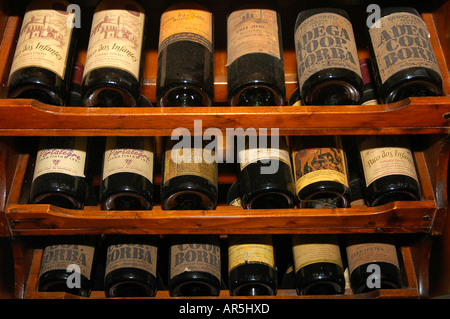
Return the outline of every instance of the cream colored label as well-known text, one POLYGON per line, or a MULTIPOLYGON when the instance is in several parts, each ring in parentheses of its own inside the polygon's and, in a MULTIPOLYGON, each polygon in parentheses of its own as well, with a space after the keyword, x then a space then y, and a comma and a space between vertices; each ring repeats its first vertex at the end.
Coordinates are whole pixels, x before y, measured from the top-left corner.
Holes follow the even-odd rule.
POLYGON ((433 70, 440 74, 440 72, 434 52, 431 45, 429 32, 425 23, 421 18, 414 14, 403 12, 401 13, 394 13, 384 17, 379 20, 381 27, 376 27, 375 23, 369 30, 369 32, 378 68, 381 81, 383 83, 392 75, 402 70, 413 67, 425 67, 433 70))
POLYGON ((366 243, 362 244, 349 245, 346 249, 348 259, 349 269, 350 274, 358 267, 367 263, 386 262, 394 265, 399 267, 398 259, 395 246, 393 245, 381 243, 366 243))
POLYGON ((19 69, 27 67, 40 67, 56 73, 59 77, 64 78, 73 28, 69 27, 67 21, 73 20, 74 14, 62 10, 40 9, 28 11, 25 13, 11 68, 11 74, 19 69))
POLYGON ((303 21, 295 31, 295 45, 297 60, 299 83, 300 89, 309 77, 322 70, 332 68, 342 68, 350 70, 361 76, 361 72, 358 57, 357 49, 351 23, 347 19, 340 15, 333 13, 321 13, 312 16, 303 21))
POLYGON ((108 246, 107 254, 105 275, 116 269, 125 268, 137 268, 148 272, 156 277, 157 255, 157 246, 138 244, 118 244, 108 246))
POLYGON ((36 163, 33 178, 34 181, 38 176, 49 173, 62 173, 74 176, 85 177, 86 148, 87 144, 87 139, 83 137, 77 137, 72 148, 50 148, 40 149, 37 153, 36 163))
POLYGON ((104 179, 113 174, 127 172, 129 172, 141 175, 148 179, 149 181, 153 182, 154 152, 154 146, 153 139, 149 138, 142 138, 139 144, 140 148, 123 148, 117 147, 117 141, 118 137, 108 137, 106 141, 106 149, 104 154, 103 173, 102 178, 104 179))
POLYGON ((185 175, 193 175, 202 177, 208 180, 215 185, 217 185, 218 175, 218 170, 217 161, 214 160, 215 156, 215 152, 211 150, 199 148, 174 148, 166 151, 165 158, 164 181, 167 181, 175 177, 185 175))
POLYGON ((121 69, 130 73, 139 81, 139 76, 142 46, 145 18, 145 14, 143 8, 130 2, 115 0, 111 3, 117 7, 121 6, 124 9, 119 9, 109 10, 106 3, 100 4, 93 17, 83 77, 91 71, 98 68, 108 67, 121 69))
POLYGON ((376 147, 362 150, 360 153, 365 177, 366 185, 368 186, 374 181, 382 177, 396 174, 405 175, 414 178, 417 182, 418 180, 413 157, 411 152, 408 148, 390 147, 376 147))
POLYGON ((220 271, 220 247, 216 245, 201 243, 191 243, 187 244, 180 244, 171 246, 170 253, 170 279, 186 271, 201 271, 209 273, 220 279, 221 278, 220 271))
POLYGON ((238 153, 240 164, 240 169, 242 170, 248 165, 257 161, 268 160, 279 160, 285 163, 291 167, 291 164, 289 152, 286 150, 275 148, 252 148, 250 149, 244 149, 239 151, 238 153))
MULTIPOLYGON (((172 10, 164 12, 161 17, 160 23, 159 46, 159 53, 168 45, 174 42, 181 41, 190 41, 202 44, 212 52, 213 51, 212 42, 213 35, 212 20, 212 13, 205 11, 194 9, 181 9, 177 10, 172 10)), ((190 54, 187 51, 186 54, 190 54)))
POLYGON ((302 149, 292 152, 294 167, 296 190, 297 193, 305 187, 313 183, 323 181, 335 181, 348 187, 347 169, 345 163, 345 156, 343 150, 339 148, 311 148, 307 149, 302 149))
POLYGON ((240 265, 251 263, 259 263, 266 264, 275 269, 274 251, 271 238, 270 236, 262 235, 234 235, 229 238, 230 241, 228 250, 229 268, 228 266, 229 271, 240 265))
POLYGON ((241 56, 251 53, 265 53, 273 56, 279 59, 281 58, 279 43, 277 15, 276 11, 263 9, 248 9, 231 12, 227 20, 227 66, 241 56))
POLYGON ((342 261, 339 246, 336 237, 330 236, 325 236, 322 238, 317 238, 317 236, 299 235, 295 235, 293 238, 293 253, 295 269, 296 273, 300 269, 311 264, 324 262, 329 263, 333 263, 342 267, 342 261))
POLYGON ((52 270, 67 270, 68 266, 73 264, 80 267, 80 273, 89 279, 90 278, 94 255, 95 247, 82 245, 54 245, 48 246, 44 249, 39 275, 40 275, 52 270))

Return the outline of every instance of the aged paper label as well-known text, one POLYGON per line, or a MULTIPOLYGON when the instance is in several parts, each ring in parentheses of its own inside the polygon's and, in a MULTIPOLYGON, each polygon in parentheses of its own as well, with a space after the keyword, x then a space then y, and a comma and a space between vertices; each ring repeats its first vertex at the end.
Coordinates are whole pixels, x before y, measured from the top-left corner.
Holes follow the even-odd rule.
POLYGON ((337 264, 342 267, 342 262, 339 245, 338 246, 337 238, 333 236, 322 236, 324 237, 295 235, 293 238, 293 253, 295 269, 296 273, 300 269, 311 264, 324 262, 337 264))
POLYGON ((239 57, 251 53, 265 53, 273 56, 279 59, 281 58, 279 32, 276 12, 272 10, 260 9, 248 9, 244 10, 238 10, 231 13, 227 20, 227 65, 229 65, 239 57))
POLYGON ((116 269, 125 268, 137 268, 148 272, 156 277, 157 257, 157 247, 152 245, 136 244, 117 244, 108 246, 107 254, 105 275, 116 269))
POLYGON ((66 270, 69 265, 74 264, 80 267, 81 274, 90 279, 91 271, 94 257, 95 247, 91 246, 63 244, 64 245, 55 245, 47 246, 44 250, 39 275, 52 270, 66 270))
POLYGON ((39 67, 50 70, 62 78, 64 78, 73 28, 69 27, 67 21, 73 20, 74 13, 68 13, 62 3, 47 1, 49 7, 57 7, 57 9, 35 9, 31 8, 25 13, 17 44, 11 69, 11 74, 19 69, 27 67, 39 67))
POLYGON ((228 251, 229 265, 229 271, 240 265, 248 263, 259 263, 266 264, 275 269, 274 252, 271 236, 263 235, 231 235, 228 251))
POLYGON ((202 243, 191 243, 187 244, 182 244, 172 245, 170 249, 170 279, 186 271, 201 271, 209 273, 220 279, 221 278, 220 271, 220 248, 218 245, 202 243))
POLYGON ((369 29, 369 32, 381 81, 383 83, 392 75, 402 70, 413 67, 425 67, 433 70, 440 74, 440 72, 434 52, 431 45, 429 32, 425 23, 421 18, 416 15, 405 12, 400 13, 393 13, 380 19, 381 27, 376 27, 375 24, 369 29))
POLYGON ((94 14, 92 24, 86 58, 86 63, 83 77, 91 71, 98 68, 109 67, 120 69, 129 72, 139 81, 140 66, 145 18, 144 9, 126 1, 114 0, 114 4, 120 4, 123 9, 108 10, 106 2, 103 7, 100 5, 94 14))
POLYGON ((355 41, 351 23, 347 19, 340 15, 333 13, 319 13, 308 18, 299 25, 295 32, 295 43, 299 82, 300 89, 306 80, 314 74, 322 70, 332 68, 342 68, 350 70, 361 76, 361 72, 358 58, 357 47, 355 41))
MULTIPOLYGON (((167 11, 162 14, 160 23, 159 46, 159 53, 168 45, 174 42, 181 41, 191 41, 202 44, 212 52, 213 50, 212 44, 213 34, 212 22, 213 23, 212 13, 205 11, 194 9, 181 9, 177 10, 171 10, 167 11)), ((187 51, 186 54, 190 54, 187 51)))
POLYGON ((384 262, 392 264, 399 267, 397 254, 395 246, 393 245, 381 243, 365 243, 363 244, 359 244, 351 245, 346 248, 348 258, 349 270, 350 275, 353 271, 353 270, 362 265, 369 263, 384 262))

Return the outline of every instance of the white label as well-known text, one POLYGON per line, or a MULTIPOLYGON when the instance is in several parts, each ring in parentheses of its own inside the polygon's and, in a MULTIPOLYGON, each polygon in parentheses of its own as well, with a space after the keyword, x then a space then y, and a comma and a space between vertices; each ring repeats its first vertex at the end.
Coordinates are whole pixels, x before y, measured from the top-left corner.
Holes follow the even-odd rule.
POLYGON ((242 170, 248 165, 254 162, 264 160, 279 160, 285 163, 290 166, 291 166, 290 156, 288 151, 286 150, 275 148, 254 148, 248 149, 240 150, 238 154, 240 163, 240 169, 242 170))
POLYGON ((87 139, 83 137, 76 137, 73 148, 69 149, 61 148, 48 148, 40 149, 37 153, 36 163, 33 178, 34 181, 38 176, 49 173, 62 173, 74 176, 85 177, 84 170, 85 172, 86 152, 87 139))
POLYGON ((117 148, 117 137, 107 137, 106 148, 104 156, 103 171, 103 180, 112 174, 129 172, 141 175, 148 179, 149 181, 153 182, 154 152, 153 144, 151 138, 143 138, 141 148, 117 148))

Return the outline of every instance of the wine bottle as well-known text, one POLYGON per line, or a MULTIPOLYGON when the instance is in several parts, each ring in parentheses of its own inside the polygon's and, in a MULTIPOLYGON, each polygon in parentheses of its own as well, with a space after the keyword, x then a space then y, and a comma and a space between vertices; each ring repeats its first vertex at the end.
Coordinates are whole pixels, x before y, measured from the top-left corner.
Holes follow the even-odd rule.
POLYGON ((378 95, 377 88, 373 79, 372 64, 370 59, 360 59, 360 65, 362 74, 363 82, 362 97, 360 103, 363 105, 375 105, 379 104, 379 100, 378 95))
POLYGON ((279 13, 268 6, 261 3, 240 5, 231 12, 227 18, 227 65, 228 101, 231 106, 279 106, 284 105, 286 95, 281 27, 281 17, 279 13))
POLYGON ((219 239, 219 235, 186 235, 184 236, 173 236, 170 248, 170 258, 169 279, 168 283, 169 289, 170 296, 215 296, 219 295, 221 283, 221 264, 219 239))
POLYGON ((232 206, 242 206, 241 192, 240 190, 239 181, 237 180, 233 182, 233 183, 230 187, 227 194, 227 205, 232 206))
POLYGON ((292 239, 295 274, 296 291, 300 295, 320 295, 343 294, 345 290, 345 280, 343 267, 338 239, 336 235, 321 235, 310 234, 306 235, 294 235, 292 239))
POLYGON ((93 16, 82 83, 82 97, 84 106, 117 107, 123 106, 128 107, 136 106, 138 102, 141 84, 142 65, 145 35, 146 14, 143 7, 138 2, 131 0, 104 0, 97 5, 93 16))
POLYGON ((87 195, 86 171, 87 167, 86 162, 87 137, 41 137, 39 148, 37 153, 30 193, 30 203, 35 204, 50 204, 64 208, 75 209, 82 209, 87 195))
POLYGON ((228 258, 229 259, 228 266, 229 285, 230 295, 235 296, 251 296, 276 295, 277 291, 277 274, 274 249, 272 242, 272 235, 268 234, 262 235, 229 235, 228 258))
POLYGON ((291 208, 295 206, 295 189, 292 171, 290 155, 288 149, 286 138, 277 136, 271 136, 267 141, 266 145, 262 145, 262 140, 268 136, 259 136, 259 145, 250 137, 245 137, 245 141, 246 145, 238 145, 238 155, 240 166, 240 170, 238 178, 242 195, 242 203, 245 209, 281 208, 291 208))
POLYGON ((395 201, 405 201, 420 200, 420 188, 413 155, 410 148, 408 140, 406 136, 399 136, 380 135, 376 136, 362 136, 358 142, 361 162, 363 169, 366 187, 365 190, 367 206, 376 206, 395 201))
POLYGON ((346 154, 347 163, 348 171, 349 195, 349 207, 362 206, 366 205, 364 189, 365 189, 364 175, 362 171, 362 167, 360 163, 359 156, 358 146, 357 141, 357 137, 353 136, 343 136, 342 138, 344 147, 346 154))
POLYGON ((416 9, 409 7, 381 7, 380 18, 368 26, 369 44, 373 61, 374 73, 378 88, 380 99, 387 104, 409 97, 418 96, 434 96, 443 94, 443 82, 439 67, 431 44, 429 32, 425 23, 416 9))
POLYGON ((77 39, 77 29, 71 26, 76 14, 65 11, 71 3, 61 0, 39 0, 29 4, 24 16, 8 80, 8 98, 17 98, 34 99, 44 103, 61 106, 65 104, 67 91, 69 87, 73 62, 77 39))
POLYGON ((356 44, 351 23, 347 14, 344 10, 335 8, 315 8, 302 11, 298 14, 295 25, 295 33, 294 37, 299 86, 303 104, 308 105, 314 104, 321 105, 359 104, 362 94, 361 90, 363 85, 356 44))
POLYGON ((394 240, 392 237, 386 234, 355 234, 346 236, 346 250, 350 279, 350 284, 354 293, 361 293, 370 291, 376 289, 399 289, 401 286, 401 278, 400 274, 399 261, 394 240))
POLYGON ((157 289, 157 272, 158 246, 156 236, 136 235, 132 236, 128 235, 123 235, 119 236, 113 236, 109 238, 107 252, 104 285, 105 293, 107 297, 151 297, 155 296, 157 289))
POLYGON ((95 262, 95 239, 85 235, 84 238, 75 237, 55 239, 55 243, 48 245, 44 248, 38 279, 38 290, 44 292, 65 292, 85 297, 89 296, 91 291, 93 279, 93 274, 92 269, 95 262))
POLYGON ((199 148, 195 141, 195 137, 187 138, 190 142, 188 147, 180 147, 178 143, 174 140, 168 139, 162 161, 161 201, 163 210, 187 210, 204 209, 208 210, 215 209, 218 199, 218 165, 215 159, 215 154, 214 150, 210 150, 202 147, 201 143, 199 148))
POLYGON ((346 157, 341 140, 339 136, 304 136, 300 137, 291 137, 291 141, 292 156, 294 165, 294 169, 296 193, 300 202, 299 205, 302 208, 332 208, 347 207, 349 202, 349 185, 348 181, 346 157))
POLYGON ((155 143, 153 137, 107 137, 104 155, 102 179, 100 187, 100 194, 101 208, 105 210, 148 210, 152 208, 154 203, 153 196, 153 174, 155 143))
POLYGON ((214 96, 214 18, 210 10, 200 3, 187 1, 170 5, 161 16, 158 52, 156 94, 157 105, 161 107, 172 106, 211 106, 214 96))
POLYGON ((78 62, 77 61, 74 65, 72 75, 72 79, 67 96, 67 100, 66 105, 69 106, 82 106, 81 89, 81 85, 82 77, 84 69, 84 65, 78 62))

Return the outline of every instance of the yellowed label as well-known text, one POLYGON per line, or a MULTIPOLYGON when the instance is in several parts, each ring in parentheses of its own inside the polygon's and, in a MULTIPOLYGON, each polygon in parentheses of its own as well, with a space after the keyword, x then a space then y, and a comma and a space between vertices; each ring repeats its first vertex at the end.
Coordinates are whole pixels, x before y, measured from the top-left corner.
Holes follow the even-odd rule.
POLYGON ((345 163, 345 156, 343 150, 339 148, 309 148, 307 149, 300 149, 292 152, 294 167, 296 190, 297 193, 306 186, 316 182, 325 181, 334 181, 342 184, 348 187, 347 169, 345 163))
POLYGON ((240 150, 238 154, 240 162, 240 169, 242 170, 248 165, 259 160, 279 160, 285 163, 290 166, 291 166, 290 156, 288 151, 286 150, 275 148, 252 148, 250 149, 246 149, 240 150))
POLYGON ((71 148, 48 148, 40 149, 37 153, 36 163, 33 178, 34 181, 38 176, 49 173, 62 173, 74 176, 85 177, 85 169, 86 155, 87 139, 84 137, 77 137, 71 148))
POLYGON ((293 235, 293 253, 295 270, 296 272, 300 269, 311 264, 324 262, 333 263, 342 267, 342 262, 339 245, 335 236, 331 236, 329 235, 320 237, 304 235, 293 235))
POLYGON ((52 270, 67 270, 68 266, 73 264, 79 266, 81 274, 90 279, 95 249, 93 246, 77 245, 55 245, 47 246, 44 250, 39 275, 52 270))
POLYGON ((202 44, 212 52, 213 51, 212 44, 213 32, 212 23, 212 13, 205 11, 194 9, 181 9, 177 10, 170 10, 163 13, 160 22, 159 47, 159 53, 168 45, 174 42, 181 41, 191 41, 202 44))
POLYGON ((275 268, 274 251, 271 236, 263 235, 232 235, 229 239, 228 257, 229 259, 229 271, 240 265, 248 263, 260 263, 269 265, 270 267, 275 268))
POLYGON ((361 76, 361 71, 359 63, 356 44, 351 23, 347 19, 340 15, 333 13, 319 13, 308 18, 299 25, 295 32, 295 45, 297 60, 299 83, 300 89, 309 77, 322 70, 332 68, 342 68, 350 70, 361 76))
POLYGON ((392 147, 376 147, 362 150, 360 151, 362 161, 366 184, 368 186, 374 181, 382 177, 396 174, 405 175, 414 178, 417 182, 418 180, 413 157, 411 152, 408 148, 392 147))
POLYGON ((381 243, 366 243, 362 244, 349 245, 346 249, 348 259, 349 269, 350 274, 358 267, 367 263, 386 262, 394 265, 399 267, 398 259, 395 246, 393 245, 381 243))
POLYGON ((227 19, 227 66, 241 56, 251 53, 265 53, 273 56, 279 59, 281 58, 277 17, 277 13, 273 10, 259 9, 246 9, 232 12, 227 19))
POLYGON ((221 278, 220 271, 220 247, 217 245, 201 243, 191 243, 187 244, 171 245, 170 254, 170 278, 187 271, 201 271, 209 273, 220 279, 221 278))
POLYGON ((109 10, 106 3, 101 3, 94 13, 87 52, 83 77, 91 71, 98 68, 109 67, 121 69, 130 73, 139 81, 139 76, 145 18, 144 9, 135 3, 117 0, 114 0, 112 5, 123 8, 119 9, 109 10))
POLYGON ((378 66, 381 82, 383 83, 392 75, 402 70, 413 67, 425 67, 433 70, 440 74, 440 72, 434 52, 431 45, 429 32, 424 21, 417 15, 405 12, 391 14, 383 17, 379 21, 382 27, 376 27, 375 23, 369 30, 371 40, 375 55, 375 59, 378 66))
POLYGON ((137 142, 136 148, 119 148, 117 142, 118 137, 108 137, 106 141, 106 145, 104 157, 103 170, 102 178, 104 179, 113 174, 125 172, 129 172, 141 175, 148 179, 149 181, 153 182, 154 152, 154 140, 151 138, 143 138, 137 142))
POLYGON ((62 78, 64 78, 73 28, 69 27, 67 22, 73 20, 74 14, 66 12, 62 3, 54 3, 61 6, 58 10, 46 9, 38 9, 30 10, 25 13, 17 44, 11 69, 11 74, 22 68, 29 67, 39 67, 50 70, 62 78))
POLYGON ((218 170, 217 161, 214 160, 215 156, 215 152, 213 150, 198 148, 174 148, 165 151, 165 158, 164 181, 168 181, 172 178, 183 175, 193 175, 202 177, 208 180, 215 185, 217 185, 218 177, 218 170))
POLYGON ((141 269, 150 273, 156 277, 157 255, 157 247, 152 245, 134 244, 119 244, 115 245, 110 245, 107 250, 107 254, 105 274, 106 275, 114 270, 122 268, 134 268, 141 269))

